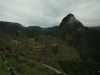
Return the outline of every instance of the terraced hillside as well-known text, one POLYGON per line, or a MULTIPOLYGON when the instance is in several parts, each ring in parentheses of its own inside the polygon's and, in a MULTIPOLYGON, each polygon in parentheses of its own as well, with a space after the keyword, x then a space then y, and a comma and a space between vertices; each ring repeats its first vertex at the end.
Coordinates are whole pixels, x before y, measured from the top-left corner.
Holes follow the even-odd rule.
MULTIPOLYGON (((1 70, 3 70, 0 75, 56 75, 54 74, 60 75, 58 74, 62 75, 66 75, 59 63, 58 61, 61 60, 81 60, 81 59, 78 52, 72 47, 71 47, 59 39, 58 38, 44 35, 41 35, 40 34, 38 42, 37 40, 36 42, 34 38, 31 38, 25 39, 26 44, 25 42, 21 47, 20 47, 17 49, 12 51, 12 53, 6 52, 8 51, 4 52, 0 51, 1 53, 0 71, 1 70)), ((15 45, 15 43, 12 44, 15 45)))
POLYGON ((0 56, 0 75, 11 75, 9 70, 8 69, 8 68, 3 60, 1 56, 1 53, 0 56))
POLYGON ((81 59, 79 53, 72 47, 71 47, 59 39, 54 37, 43 35, 42 35, 38 37, 40 37, 40 38, 38 42, 35 41, 34 38, 28 39, 28 42, 26 46, 16 51, 16 53, 23 56, 24 57, 33 59, 39 62, 47 65, 53 67, 58 70, 63 71, 63 70, 59 64, 58 61, 61 60, 79 60, 81 59))
POLYGON ((52 67, 50 68, 46 66, 44 66, 48 64, 43 65, 45 64, 40 62, 39 62, 41 55, 42 48, 41 47, 40 43, 35 41, 34 38, 32 39, 33 38, 29 39, 28 40, 27 44, 22 47, 21 48, 10 53, 8 52, 3 52, 1 49, 0 54, 1 55, 0 58, 1 62, 0 63, 0 69, 2 72, 1 71, 0 75, 53 75, 57 74, 66 75, 65 73, 59 71, 59 73, 55 70, 57 69, 51 69, 52 67))
POLYGON ((22 56, 18 55, 17 58, 14 54, 14 56, 7 56, 7 60, 9 60, 9 61, 18 72, 20 75, 50 75, 48 74, 52 75, 54 72, 51 70, 46 68, 46 67, 39 63, 34 60, 25 58, 22 56))
MULTIPOLYGON (((0 58, 1 62, 0 60, 0 75, 54 75, 58 73, 56 72, 54 72, 56 71, 49 68, 47 66, 43 66, 45 65, 38 62, 37 61, 32 59, 28 59, 20 55, 16 54, 13 54, 9 53, 11 54, 6 54, 4 55, 2 54, 0 54, 1 55, 0 58), (4 57, 5 60, 3 60, 4 57), (2 57, 2 56, 3 55, 3 58, 2 57)), ((61 73, 58 74, 65 75, 67 74, 65 74, 61 72, 61 73)))
POLYGON ((41 60, 42 58, 41 62, 47 64, 56 68, 60 70, 62 70, 61 67, 61 65, 60 67, 58 61, 61 60, 80 60, 81 59, 79 53, 72 47, 71 47, 64 42, 59 39, 55 37, 43 35, 41 36, 40 37, 40 42, 42 49, 41 60))

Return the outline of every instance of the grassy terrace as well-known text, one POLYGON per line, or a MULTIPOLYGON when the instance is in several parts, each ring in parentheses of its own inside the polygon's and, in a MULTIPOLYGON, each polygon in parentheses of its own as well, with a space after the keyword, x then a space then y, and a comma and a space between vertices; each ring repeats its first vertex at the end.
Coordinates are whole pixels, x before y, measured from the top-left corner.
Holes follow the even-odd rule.
MULTIPOLYGON (((13 65, 13 67, 15 67, 16 70, 22 75, 24 74, 24 75, 50 75, 51 74, 52 75, 51 73, 52 73, 52 70, 46 68, 46 67, 39 63, 34 60, 31 59, 27 59, 22 56, 19 55, 17 61, 14 57, 7 57, 7 60, 13 65)), ((9 73, 8 74, 0 74, 0 75, 9 75, 9 73)), ((4 73, 6 72, 7 73, 5 70, 4 70, 4 73)), ((1 67, 1 66, 0 66, 1 67)), ((5 68, 4 69, 5 69, 5 68)), ((3 70, 3 69, 2 69, 3 70)), ((3 73, 3 72, 2 72, 3 73)))
POLYGON ((37 42, 33 39, 35 38, 29 38, 28 40, 29 44, 28 47, 31 48, 41 48, 41 45, 40 47, 39 42, 37 42))
POLYGON ((23 62, 19 63, 19 64, 23 74, 28 75, 35 75, 33 71, 25 62, 23 62))
POLYGON ((21 71, 21 70, 19 65, 14 58, 15 57, 8 57, 7 59, 13 66, 17 71, 21 71))
POLYGON ((29 53, 31 53, 35 51, 38 51, 39 48, 41 51, 41 47, 39 43, 34 40, 34 38, 28 38, 28 43, 26 47, 20 48, 21 49, 14 51, 17 52, 19 54, 26 55, 24 56, 29 56, 29 53))
POLYGON ((7 67, 3 61, 0 61, 0 75, 10 75, 10 71, 6 69, 8 68, 7 67))
MULTIPOLYGON (((41 74, 44 75, 48 75, 48 71, 47 73, 48 70, 51 71, 48 69, 46 69, 46 67, 39 63, 31 59, 30 60, 29 58, 28 63, 32 64, 33 62, 35 64, 34 68, 31 69, 36 73, 34 74, 41 75, 41 74)), ((49 73, 50 75, 50 72, 49 73)))

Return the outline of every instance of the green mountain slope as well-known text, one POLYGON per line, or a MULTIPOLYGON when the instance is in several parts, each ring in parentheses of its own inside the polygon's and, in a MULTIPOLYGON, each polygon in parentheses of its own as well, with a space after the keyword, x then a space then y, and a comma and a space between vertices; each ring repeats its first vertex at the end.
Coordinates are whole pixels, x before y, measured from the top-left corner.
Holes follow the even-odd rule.
POLYGON ((19 31, 23 32, 25 35, 28 35, 30 29, 35 28, 41 33, 54 32, 55 33, 58 27, 58 26, 51 27, 45 28, 43 28, 39 26, 33 26, 25 27, 22 25, 18 23, 8 22, 6 22, 0 21, 0 31, 2 31, 6 33, 13 34, 14 34, 19 31))

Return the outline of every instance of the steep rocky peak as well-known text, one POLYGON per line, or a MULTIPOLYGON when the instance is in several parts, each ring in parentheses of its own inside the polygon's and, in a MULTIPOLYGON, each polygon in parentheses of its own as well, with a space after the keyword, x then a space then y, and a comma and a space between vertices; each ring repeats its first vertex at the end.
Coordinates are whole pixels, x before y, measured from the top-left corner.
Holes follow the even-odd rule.
POLYGON ((74 24, 75 22, 78 23, 78 20, 73 16, 69 18, 68 24, 74 24))
POLYGON ((69 14, 65 17, 74 17, 74 15, 73 14, 69 14))
POLYGON ((72 17, 74 17, 74 15, 72 14, 68 14, 67 16, 63 18, 62 22, 66 22, 67 21, 72 17))
POLYGON ((69 25, 74 25, 74 23, 79 23, 79 22, 75 17, 73 14, 68 14, 67 16, 63 18, 62 22, 69 25))
POLYGON ((66 30, 72 30, 70 31, 76 30, 74 31, 78 30, 76 31, 81 31, 85 28, 84 27, 81 22, 77 20, 73 14, 69 14, 65 17, 64 17, 59 27, 59 30, 65 29, 66 30))

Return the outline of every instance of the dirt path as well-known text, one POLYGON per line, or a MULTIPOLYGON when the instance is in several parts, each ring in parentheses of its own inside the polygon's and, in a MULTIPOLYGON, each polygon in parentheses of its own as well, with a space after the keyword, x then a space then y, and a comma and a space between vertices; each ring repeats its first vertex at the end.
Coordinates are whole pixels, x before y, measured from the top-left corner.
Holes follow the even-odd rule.
POLYGON ((43 64, 44 66, 54 71, 58 74, 62 74, 64 72, 61 72, 47 65, 43 64))

